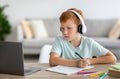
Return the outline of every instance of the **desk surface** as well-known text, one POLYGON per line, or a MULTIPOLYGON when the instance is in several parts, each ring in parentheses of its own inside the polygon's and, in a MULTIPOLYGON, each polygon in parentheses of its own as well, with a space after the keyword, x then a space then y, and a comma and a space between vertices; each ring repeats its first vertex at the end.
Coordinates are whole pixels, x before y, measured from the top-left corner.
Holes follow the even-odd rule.
MULTIPOLYGON (((48 71, 46 71, 46 67, 47 68, 50 66, 47 64, 33 63, 26 63, 25 66, 40 67, 41 69, 42 70, 37 72, 30 74, 32 75, 22 76, 12 75, 4 74, 0 74, 0 79, 90 79, 88 76, 74 74, 66 75, 61 74, 48 71)), ((110 66, 110 64, 101 64, 97 65, 93 65, 96 67, 88 70, 85 71, 107 71, 110 66)), ((108 76, 104 79, 120 79, 118 78, 113 78, 108 76)), ((94 79, 99 79, 99 77, 95 77, 94 79)), ((94 78, 90 78, 92 79, 94 78)))

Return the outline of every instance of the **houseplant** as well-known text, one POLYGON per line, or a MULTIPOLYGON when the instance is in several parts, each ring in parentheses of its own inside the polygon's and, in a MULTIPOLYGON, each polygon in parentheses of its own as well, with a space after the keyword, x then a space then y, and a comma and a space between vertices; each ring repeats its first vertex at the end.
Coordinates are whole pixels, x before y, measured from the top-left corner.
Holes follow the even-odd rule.
POLYGON ((0 6, 0 41, 4 41, 5 40, 5 36, 9 34, 10 34, 11 30, 11 26, 7 18, 7 17, 4 12, 5 8, 9 6, 7 5, 3 6, 0 6))

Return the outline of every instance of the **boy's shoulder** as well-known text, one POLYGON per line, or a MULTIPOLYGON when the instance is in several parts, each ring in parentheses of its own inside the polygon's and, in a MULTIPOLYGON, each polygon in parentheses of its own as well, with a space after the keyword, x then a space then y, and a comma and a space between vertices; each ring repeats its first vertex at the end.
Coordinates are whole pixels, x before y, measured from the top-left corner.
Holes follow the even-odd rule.
POLYGON ((61 42, 67 41, 62 37, 64 36, 58 36, 57 35, 56 40, 60 42, 63 41, 61 42))
POLYGON ((87 42, 93 42, 95 40, 93 38, 85 36, 82 36, 82 39, 87 42))
POLYGON ((81 37, 85 40, 93 40, 93 38, 85 36, 83 36, 81 37))
POLYGON ((61 36, 57 36, 56 39, 59 40, 63 40, 63 37, 61 36))

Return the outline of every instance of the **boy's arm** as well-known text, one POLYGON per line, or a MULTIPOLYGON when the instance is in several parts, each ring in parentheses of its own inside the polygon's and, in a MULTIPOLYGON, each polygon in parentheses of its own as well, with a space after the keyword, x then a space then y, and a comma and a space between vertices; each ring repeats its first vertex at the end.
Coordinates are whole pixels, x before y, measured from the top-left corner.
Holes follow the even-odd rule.
POLYGON ((90 59, 89 58, 90 64, 103 64, 101 63, 105 64, 104 63, 108 64, 115 63, 117 59, 116 58, 113 54, 113 53, 109 51, 110 52, 106 52, 108 53, 104 56, 99 57, 90 59))
POLYGON ((77 64, 78 60, 71 60, 60 58, 57 54, 57 53, 52 52, 51 51, 50 56, 49 62, 50 66, 60 65, 69 66, 76 66, 77 68, 77 64))

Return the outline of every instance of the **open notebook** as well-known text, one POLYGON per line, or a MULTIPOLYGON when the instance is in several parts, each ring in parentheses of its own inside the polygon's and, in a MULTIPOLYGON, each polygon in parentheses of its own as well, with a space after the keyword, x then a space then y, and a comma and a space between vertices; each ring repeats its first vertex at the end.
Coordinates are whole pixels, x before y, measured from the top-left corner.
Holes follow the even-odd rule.
POLYGON ((95 66, 88 66, 84 68, 73 67, 63 66, 59 65, 54 67, 48 68, 46 70, 55 72, 68 75, 71 74, 76 73, 76 72, 84 70, 93 68, 95 66))

